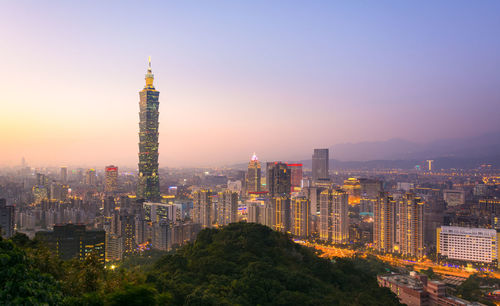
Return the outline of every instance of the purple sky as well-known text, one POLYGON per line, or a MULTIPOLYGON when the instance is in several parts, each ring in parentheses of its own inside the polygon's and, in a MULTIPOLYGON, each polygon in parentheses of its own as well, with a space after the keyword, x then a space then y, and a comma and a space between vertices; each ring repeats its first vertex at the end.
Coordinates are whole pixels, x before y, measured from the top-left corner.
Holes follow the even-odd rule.
POLYGON ((160 166, 191 166, 228 164, 248 160, 255 150, 261 160, 292 160, 310 156, 314 147, 328 147, 336 143, 385 140, 396 137, 422 142, 441 138, 471 136, 500 129, 500 1, 346 1, 342 4, 326 1, 157 1, 137 2, 117 1, 1 1, 0 6, 0 102, 2 107, 0 114, 0 165, 18 165, 23 155, 30 165, 132 166, 137 165, 138 91, 143 88, 148 56, 152 56, 156 87, 160 92, 160 166))

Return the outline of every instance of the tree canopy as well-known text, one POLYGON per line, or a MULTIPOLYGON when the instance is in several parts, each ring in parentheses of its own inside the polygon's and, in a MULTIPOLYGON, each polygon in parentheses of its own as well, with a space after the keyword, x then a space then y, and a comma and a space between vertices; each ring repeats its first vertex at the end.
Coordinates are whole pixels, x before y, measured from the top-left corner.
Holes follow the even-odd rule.
POLYGON ((91 257, 83 261, 77 259, 64 262, 52 256, 50 252, 37 243, 22 236, 16 236, 10 241, 0 241, 0 264, 4 272, 0 277, 0 303, 67 305, 398 305, 398 299, 386 288, 380 288, 376 281, 376 273, 385 268, 372 260, 352 259, 338 259, 332 261, 318 257, 313 250, 294 243, 288 236, 261 225, 249 223, 233 223, 221 229, 206 229, 200 232, 195 241, 150 263, 157 255, 137 260, 128 260, 127 264, 114 270, 106 269, 95 259, 91 257), (143 267, 132 267, 131 263, 137 263, 143 267))
POLYGON ((154 284, 159 292, 171 292, 175 304, 198 305, 336 305, 392 305, 399 303, 388 289, 379 287, 376 281, 375 275, 366 270, 359 269, 353 260, 337 259, 335 263, 318 257, 309 249, 295 243, 287 236, 262 225, 250 223, 233 223, 221 229, 207 229, 202 231, 195 242, 180 249, 174 254, 165 256, 155 264, 156 268, 148 275, 147 282, 154 284))

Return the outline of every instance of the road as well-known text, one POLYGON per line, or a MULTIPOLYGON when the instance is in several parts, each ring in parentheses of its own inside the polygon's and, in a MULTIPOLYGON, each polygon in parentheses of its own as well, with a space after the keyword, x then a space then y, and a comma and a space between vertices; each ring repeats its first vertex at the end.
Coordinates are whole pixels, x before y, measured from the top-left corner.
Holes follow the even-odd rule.
MULTIPOLYGON (((322 253, 319 257, 332 258, 339 257, 341 258, 352 257, 356 255, 361 256, 365 256, 370 254, 377 257, 380 260, 394 266, 405 267, 403 266, 413 265, 415 270, 424 270, 430 268, 432 268, 434 272, 444 275, 454 276, 466 278, 478 271, 466 270, 459 268, 446 267, 433 262, 429 260, 412 261, 394 257, 390 254, 385 255, 373 254, 369 252, 345 249, 333 246, 328 246, 302 241, 296 241, 297 243, 320 250, 322 253)), ((487 272, 490 277, 500 278, 500 272, 487 272)))

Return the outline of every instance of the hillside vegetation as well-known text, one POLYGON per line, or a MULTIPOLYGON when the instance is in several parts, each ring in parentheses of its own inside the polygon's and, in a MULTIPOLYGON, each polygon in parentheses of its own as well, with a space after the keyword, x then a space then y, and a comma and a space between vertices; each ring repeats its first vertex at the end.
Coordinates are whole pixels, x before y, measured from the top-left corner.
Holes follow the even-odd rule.
POLYGON ((147 267, 140 266, 121 268, 112 271, 104 268, 91 258, 85 261, 74 260, 63 263, 34 242, 27 240, 18 235, 11 241, 0 241, 0 264, 19 267, 9 275, 23 274, 17 276, 22 287, 17 288, 5 276, 1 280, 0 304, 17 298, 26 304, 93 305, 399 305, 396 298, 387 288, 378 288, 374 271, 369 263, 360 259, 352 260, 339 259, 334 262, 320 258, 309 249, 294 243, 289 237, 258 224, 236 223, 220 229, 207 229, 200 232, 195 242, 179 249, 175 252, 164 256, 147 267), (27 289, 30 283, 35 285, 31 291, 27 289))

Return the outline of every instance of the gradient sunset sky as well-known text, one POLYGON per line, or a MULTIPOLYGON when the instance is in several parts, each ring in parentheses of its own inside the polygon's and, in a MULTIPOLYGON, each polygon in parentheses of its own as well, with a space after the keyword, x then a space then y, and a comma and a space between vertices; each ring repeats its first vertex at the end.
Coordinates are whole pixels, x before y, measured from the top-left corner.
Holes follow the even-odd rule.
POLYGON ((107 164, 132 167, 137 166, 139 91, 143 88, 148 56, 151 56, 156 88, 160 91, 160 167, 219 165, 249 160, 254 150, 261 160, 292 160, 310 157, 313 148, 330 146, 336 143, 385 140, 396 137, 419 142, 452 137, 467 137, 500 129, 500 1, 227 1, 0 1, 0 166, 20 164, 23 155, 31 166, 65 165, 102 167, 107 164))

